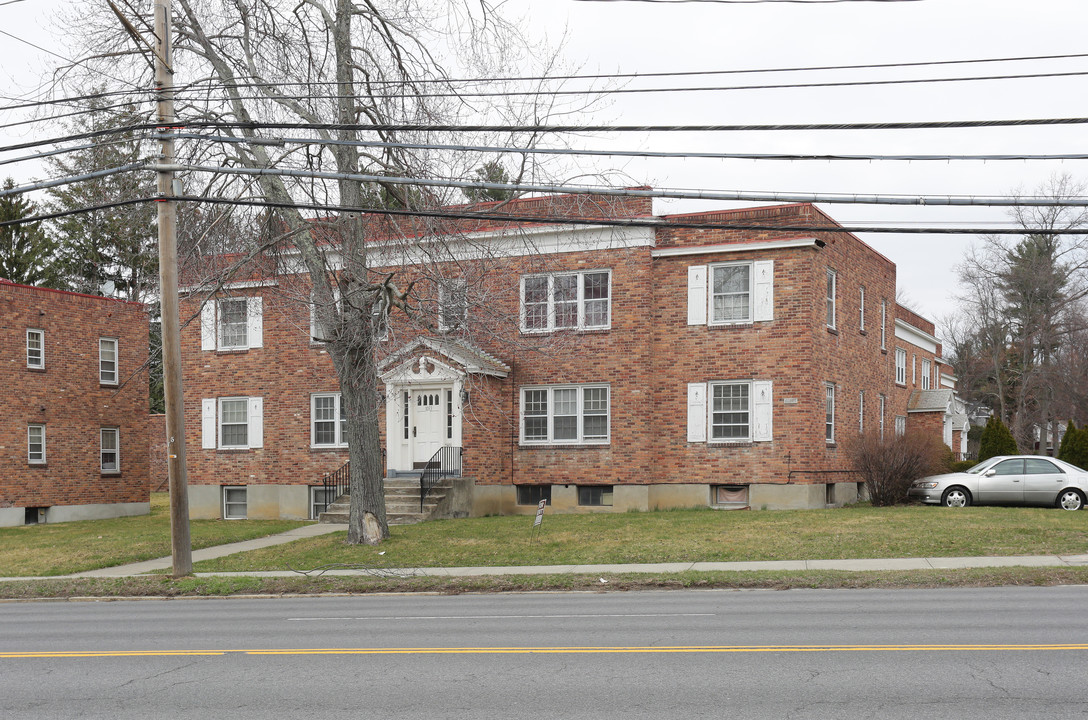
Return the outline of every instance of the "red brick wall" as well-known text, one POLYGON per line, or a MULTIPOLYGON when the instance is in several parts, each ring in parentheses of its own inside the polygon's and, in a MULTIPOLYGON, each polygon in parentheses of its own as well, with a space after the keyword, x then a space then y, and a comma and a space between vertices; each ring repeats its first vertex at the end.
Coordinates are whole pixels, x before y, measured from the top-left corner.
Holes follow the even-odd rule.
POLYGON ((139 304, 0 282, 0 373, 5 390, 0 399, 0 507, 29 507, 148 502, 148 378, 144 369, 148 348, 148 319, 144 307, 139 304), (118 338, 120 387, 99 385, 99 337, 118 338), (121 473, 104 475, 100 469, 100 432, 100 427, 119 427, 121 473), (27 424, 46 425, 46 465, 28 464, 27 424), (26 329, 44 330, 45 370, 27 369, 26 329))
MULTIPOLYGON (((858 432, 859 391, 865 391, 865 429, 876 432, 880 393, 887 397, 885 433, 893 432, 895 415, 905 415, 909 388, 894 387, 895 265, 853 236, 842 232, 819 232, 823 246, 653 258, 649 247, 525 256, 443 268, 470 280, 470 288, 486 293, 486 301, 471 312, 481 326, 472 341, 512 368, 507 379, 471 376, 463 423, 465 473, 480 483, 711 483, 786 482, 789 470, 838 470, 846 467, 842 443, 858 432), (528 272, 610 269, 612 274, 611 329, 538 335, 519 332, 519 279, 528 272), (520 390, 526 385, 609 383, 611 441, 605 446, 522 446, 519 441, 520 390), (774 320, 745 326, 687 326, 687 266, 734 260, 774 260, 774 320), (738 379, 773 380, 773 441, 738 446, 687 442, 686 391, 688 383, 738 379), (825 382, 836 385, 836 443, 829 445, 824 436, 825 382), (827 328, 825 302, 827 269, 836 271, 836 329, 827 328), (860 285, 866 288, 866 328, 859 328, 860 285), (881 345, 881 300, 887 301, 885 350, 881 345)), ((243 291, 264 296, 264 347, 241 352, 201 352, 199 322, 190 323, 183 333, 190 477, 193 484, 312 484, 345 461, 347 452, 309 449, 310 392, 337 390, 337 381, 325 350, 308 342, 308 309, 297 301, 307 290, 288 288, 283 278, 278 287, 243 291), (252 395, 264 397, 264 449, 246 451, 200 450, 200 398, 252 395)), ((657 248, 758 242, 813 237, 790 229, 757 231, 675 227, 657 231, 657 248)), ((836 226, 810 204, 666 218, 678 222, 836 226)), ((396 351, 423 329, 398 315, 380 354, 396 351)), ((403 288, 411 278, 419 281, 413 293, 425 306, 437 294, 432 283, 415 269, 392 268, 403 288)), ((796 477, 793 482, 826 482, 828 477, 810 473, 796 477)), ((192 301, 183 308, 183 319, 197 311, 192 301)))

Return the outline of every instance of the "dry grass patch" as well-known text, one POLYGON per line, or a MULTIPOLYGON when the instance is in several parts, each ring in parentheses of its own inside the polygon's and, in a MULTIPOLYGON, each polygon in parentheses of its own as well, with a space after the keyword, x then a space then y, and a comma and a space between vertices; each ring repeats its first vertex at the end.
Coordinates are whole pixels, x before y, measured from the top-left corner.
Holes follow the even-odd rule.
MULTIPOLYGON (((149 515, 114 519, 0 528, 0 577, 62 575, 168 556, 170 552, 169 500, 167 493, 154 493, 151 497, 151 511, 149 515)), ((295 521, 272 520, 268 521, 245 520, 233 521, 211 520, 196 520, 190 522, 192 546, 197 549, 265 536, 285 531, 308 523, 295 521)))

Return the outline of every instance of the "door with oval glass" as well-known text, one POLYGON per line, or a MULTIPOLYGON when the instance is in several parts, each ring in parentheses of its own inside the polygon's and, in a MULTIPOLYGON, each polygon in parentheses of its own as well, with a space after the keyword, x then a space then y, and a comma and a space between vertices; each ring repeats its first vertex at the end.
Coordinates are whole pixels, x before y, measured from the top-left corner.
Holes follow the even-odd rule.
POLYGON ((409 405, 412 416, 412 455, 414 467, 419 468, 424 466, 442 446, 446 440, 447 410, 445 406, 446 391, 438 389, 416 389, 411 392, 409 405))

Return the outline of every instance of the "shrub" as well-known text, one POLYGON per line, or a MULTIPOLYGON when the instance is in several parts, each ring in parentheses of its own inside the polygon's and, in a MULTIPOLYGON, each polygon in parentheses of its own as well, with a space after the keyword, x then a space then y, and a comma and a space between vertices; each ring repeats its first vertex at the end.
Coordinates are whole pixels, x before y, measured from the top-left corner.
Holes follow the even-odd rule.
POLYGON ((1075 435, 1069 442, 1068 451, 1066 461, 1082 469, 1088 469, 1088 426, 1085 428, 1080 429, 1071 434, 1075 435))
POLYGON ((1076 428, 1071 418, 1068 423, 1057 452, 1056 458, 1073 464, 1077 464, 1071 458, 1072 446, 1077 438, 1079 432, 1076 428))
POLYGON ((846 443, 846 453, 855 471, 860 474, 866 486, 871 504, 875 506, 886 506, 904 502, 911 484, 914 480, 942 470, 943 444, 930 434, 914 431, 902 436, 883 438, 876 434, 868 434, 857 437, 846 443))
POLYGON ((1000 455, 1014 455, 1019 453, 1019 449, 1014 438, 1005 424, 995 416, 991 416, 982 432, 979 449, 978 460, 982 461, 1000 455))

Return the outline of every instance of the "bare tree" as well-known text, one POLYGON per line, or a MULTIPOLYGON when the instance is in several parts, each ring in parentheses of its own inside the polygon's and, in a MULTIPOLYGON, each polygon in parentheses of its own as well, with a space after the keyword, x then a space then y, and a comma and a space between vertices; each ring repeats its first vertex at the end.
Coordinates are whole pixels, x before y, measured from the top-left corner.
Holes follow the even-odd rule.
MULTIPOLYGON (((971 251, 958 270, 966 292, 962 298, 969 319, 956 354, 956 370, 974 383, 971 392, 989 398, 1008 424, 1021 449, 1034 446, 1036 428, 1045 434, 1055 421, 1056 401, 1071 390, 1063 381, 1068 379, 1069 343, 1083 327, 1083 301, 1088 295, 1088 239, 1061 232, 1088 225, 1088 213, 1084 209, 1057 204, 1051 207, 1016 206, 1010 214, 1025 233, 1013 243, 997 237, 984 237, 982 246, 971 251), (984 375, 977 371, 982 361, 987 369, 984 375)), ((1083 194, 1084 187, 1067 176, 1056 176, 1033 194, 1059 200, 1083 194)))
MULTIPOLYGON (((248 258, 276 249, 307 282, 296 290, 300 300, 312 305, 343 394, 349 447, 351 502, 348 542, 376 544, 387 536, 378 425, 377 342, 394 312, 425 321, 428 299, 413 296, 413 275, 424 265, 435 278, 449 272, 451 256, 435 238, 448 237, 449 230, 423 220, 393 223, 354 210, 363 208, 412 213, 461 199, 460 191, 404 181, 437 177, 477 179, 473 171, 484 163, 481 153, 455 153, 433 148, 449 135, 396 130, 399 124, 454 123, 467 117, 501 123, 537 122, 582 106, 560 107, 554 97, 474 100, 454 73, 483 78, 551 71, 556 56, 534 45, 487 0, 175 0, 175 72, 188 81, 177 100, 179 116, 208 123, 207 136, 183 149, 190 187, 205 182, 204 197, 272 204, 265 233, 248 258), (366 238, 383 235, 416 260, 414 273, 374 270, 387 261, 374 257, 366 238), (305 207, 346 209, 335 213, 303 212, 305 207)), ((144 49, 119 30, 115 17, 87 13, 73 21, 88 44, 87 62, 137 58, 144 49)), ((543 171, 528 154, 522 156, 513 181, 543 171)), ((149 0, 121 0, 126 9, 138 15, 149 7, 149 0)), ((534 145, 544 139, 534 134, 506 139, 508 144, 534 145)), ((222 273, 209 278, 209 288, 223 281, 222 273)))

